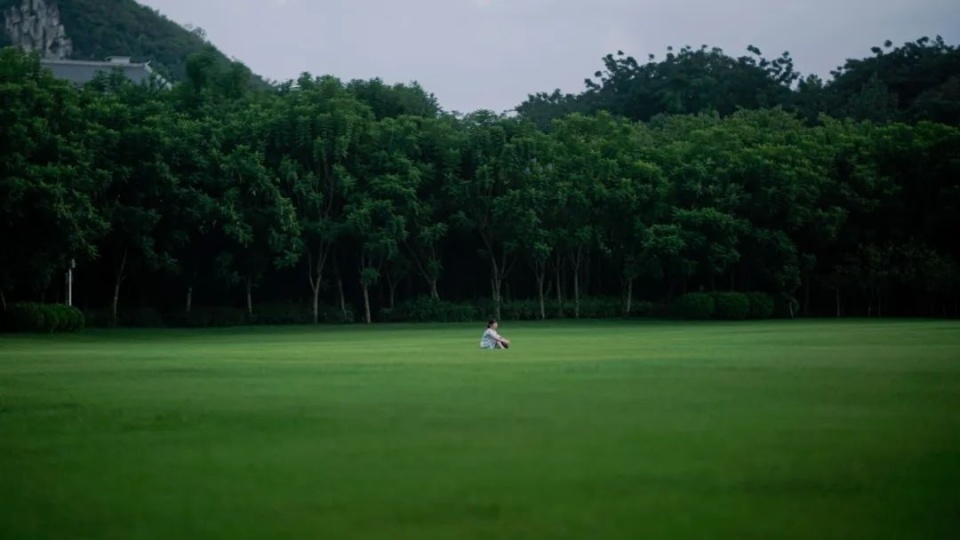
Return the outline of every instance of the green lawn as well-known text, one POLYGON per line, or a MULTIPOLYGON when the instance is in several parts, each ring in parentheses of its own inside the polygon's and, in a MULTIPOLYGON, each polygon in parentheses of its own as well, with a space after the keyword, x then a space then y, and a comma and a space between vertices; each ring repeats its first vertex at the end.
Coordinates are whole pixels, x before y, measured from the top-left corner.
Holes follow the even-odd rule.
POLYGON ((388 538, 525 538, 948 539, 960 532, 960 323, 919 321, 776 321, 728 324, 562 322, 545 324, 505 324, 500 330, 515 343, 509 351, 480 351, 481 325, 262 328, 198 331, 91 331, 73 336, 0 338, 0 539, 388 538))

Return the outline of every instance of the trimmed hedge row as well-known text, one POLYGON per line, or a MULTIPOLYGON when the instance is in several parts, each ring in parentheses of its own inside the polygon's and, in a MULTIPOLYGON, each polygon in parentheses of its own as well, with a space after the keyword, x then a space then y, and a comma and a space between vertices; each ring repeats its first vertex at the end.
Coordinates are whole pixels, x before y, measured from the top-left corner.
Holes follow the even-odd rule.
MULTIPOLYGON (((287 303, 256 305, 254 315, 247 315, 245 310, 237 308, 193 308, 190 312, 164 313, 152 308, 138 308, 121 310, 116 326, 140 328, 178 327, 194 328, 245 325, 266 325, 309 324, 313 322, 312 307, 305 304, 287 303)), ((421 297, 411 301, 401 302, 392 307, 380 310, 376 317, 379 322, 478 322, 487 320, 495 311, 493 302, 486 298, 475 302, 454 302, 421 297)), ((580 319, 602 319, 623 317, 622 299, 607 297, 587 297, 580 300, 580 319)), ((506 320, 540 320, 540 305, 538 300, 517 300, 501 304, 501 319, 506 320)), ((360 320, 349 306, 345 317, 338 306, 320 304, 320 322, 329 324, 350 323, 360 320)), ((663 317, 667 312, 665 305, 652 302, 633 302, 630 317, 663 317)), ((574 308, 571 300, 561 305, 555 299, 544 302, 547 319, 574 318, 574 308)), ((113 323, 110 312, 105 310, 91 310, 86 313, 88 325, 94 327, 111 327, 113 323)))
MULTIPOLYGON (((487 320, 495 311, 494 303, 487 298, 476 303, 459 303, 422 297, 415 300, 399 303, 393 308, 381 310, 380 320, 390 322, 466 322, 487 320)), ((579 319, 606 319, 623 317, 623 302, 620 298, 610 297, 588 297, 580 299, 579 319)), ((541 320, 541 307, 538 299, 507 301, 501 304, 501 320, 541 320)), ((575 317, 575 307, 572 301, 560 303, 553 299, 545 300, 543 312, 547 319, 571 318, 575 317)), ((631 307, 630 317, 650 317, 662 315, 665 311, 664 305, 652 302, 635 302, 631 307)))
MULTIPOLYGON (((248 315, 244 309, 232 307, 195 307, 189 312, 163 313, 153 308, 139 308, 120 310, 115 326, 135 328, 159 328, 163 327, 192 328, 226 327, 244 325, 264 325, 309 324, 313 322, 312 305, 290 304, 269 304, 257 305, 254 315, 248 315)), ((347 309, 346 318, 338 307, 320 304, 320 321, 324 323, 333 323, 354 322, 354 315, 351 309, 347 309)), ((108 310, 92 310, 87 312, 87 318, 90 326, 104 328, 114 326, 111 314, 108 310)))
POLYGON ((75 307, 62 304, 49 304, 24 302, 10 304, 0 318, 0 328, 9 332, 42 332, 46 333, 65 332, 77 332, 85 327, 85 318, 83 313, 75 307))
POLYGON ((776 298, 763 292, 715 292, 711 293, 693 292, 679 296, 674 302, 671 311, 674 317, 691 320, 706 320, 710 319, 725 320, 766 319, 774 316, 781 317, 793 317, 796 313, 798 304, 796 300, 786 295, 776 298))
MULTIPOLYGON (((662 304, 644 301, 632 303, 629 317, 659 317, 671 315, 677 318, 692 320, 738 320, 796 316, 798 301, 788 296, 773 297, 765 293, 716 292, 712 293, 694 292, 679 296, 669 308, 662 304)), ((230 307, 194 308, 191 312, 162 313, 152 308, 138 308, 121 311, 117 326, 146 328, 169 327, 197 328, 248 325, 310 324, 313 320, 312 306, 303 304, 288 303, 257 305, 253 315, 248 315, 243 309, 230 307)), ((60 304, 12 303, 0 319, 0 329, 13 332, 75 332, 87 326, 108 327, 114 325, 109 311, 89 311, 85 314, 76 308, 60 304)), ((380 311, 377 319, 382 322, 477 322, 486 320, 495 312, 493 302, 487 299, 476 302, 453 302, 422 297, 380 311)), ((623 317, 623 300, 615 297, 588 297, 580 299, 580 319, 607 319, 623 317)), ((540 303, 534 299, 506 302, 501 305, 501 319, 506 320, 537 320, 541 318, 540 303)), ((345 317, 338 306, 320 305, 320 320, 324 323, 351 323, 357 320, 353 311, 348 308, 345 317)), ((544 309, 547 319, 574 318, 574 304, 570 301, 560 303, 552 299, 545 301, 544 309)))

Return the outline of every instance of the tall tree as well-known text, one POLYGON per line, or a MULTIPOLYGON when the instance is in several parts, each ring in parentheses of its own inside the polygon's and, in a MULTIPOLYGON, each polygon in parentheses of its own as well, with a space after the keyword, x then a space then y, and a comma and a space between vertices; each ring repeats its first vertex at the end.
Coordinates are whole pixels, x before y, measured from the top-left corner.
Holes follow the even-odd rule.
POLYGON ((98 256, 97 240, 107 231, 108 223, 94 202, 94 192, 109 174, 98 167, 91 157, 100 150, 91 140, 84 146, 84 136, 87 129, 76 92, 67 84, 54 78, 40 66, 38 57, 15 48, 0 49, 0 178, 0 254, 0 307, 5 308, 7 292, 32 290, 42 298, 56 274, 67 269, 72 259, 91 260, 98 256))
POLYGON ((102 245, 104 255, 113 279, 110 304, 113 323, 117 322, 122 285, 130 275, 158 269, 172 270, 175 265, 167 232, 159 226, 165 212, 164 201, 170 201, 177 181, 166 161, 170 149, 171 109, 158 88, 132 84, 121 74, 116 73, 96 80, 85 88, 82 95, 88 130, 84 138, 98 150, 93 155, 101 169, 110 172, 109 177, 99 190, 98 202, 110 224, 110 230, 102 245))
POLYGON ((488 111, 481 111, 467 116, 462 124, 466 136, 462 174, 459 180, 448 185, 448 195, 459 210, 452 217, 460 227, 476 232, 482 243, 481 256, 486 259, 490 269, 490 284, 495 316, 500 317, 503 283, 517 261, 517 243, 513 233, 511 217, 506 210, 508 206, 499 201, 514 188, 518 173, 526 166, 527 161, 512 140, 524 124, 516 120, 499 117, 488 111))
POLYGON ((403 208, 409 206, 416 195, 416 187, 420 180, 421 171, 413 158, 417 152, 417 124, 413 119, 402 117, 398 119, 387 118, 371 126, 364 152, 366 159, 356 165, 356 184, 348 195, 345 208, 346 220, 352 237, 358 239, 359 253, 359 272, 366 324, 370 324, 372 320, 369 289, 379 282, 384 266, 399 257, 407 234, 403 208))
POLYGON ((332 249, 343 231, 345 195, 356 182, 348 166, 355 157, 361 139, 369 128, 372 117, 370 110, 348 93, 340 81, 332 77, 314 77, 304 74, 297 82, 297 86, 285 85, 281 90, 281 104, 271 127, 267 153, 269 165, 279 170, 285 195, 293 201, 302 233, 303 254, 307 262, 307 272, 313 298, 313 317, 315 323, 319 321, 319 295, 325 267, 332 249))

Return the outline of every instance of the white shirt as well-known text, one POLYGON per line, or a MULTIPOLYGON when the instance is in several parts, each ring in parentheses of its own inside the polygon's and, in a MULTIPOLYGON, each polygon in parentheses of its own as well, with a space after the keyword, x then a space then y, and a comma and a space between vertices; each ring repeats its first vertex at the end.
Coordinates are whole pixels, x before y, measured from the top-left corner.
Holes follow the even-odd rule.
POLYGON ((501 338, 499 334, 495 330, 491 328, 487 328, 482 337, 480 343, 480 348, 495 348, 496 345, 501 338))

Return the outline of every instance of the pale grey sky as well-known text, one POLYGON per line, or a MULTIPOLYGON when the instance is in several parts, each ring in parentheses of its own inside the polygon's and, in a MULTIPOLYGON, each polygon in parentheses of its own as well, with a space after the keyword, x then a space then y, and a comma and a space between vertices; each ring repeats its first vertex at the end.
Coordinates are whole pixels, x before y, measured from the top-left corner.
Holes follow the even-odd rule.
POLYGON ((267 78, 284 81, 306 71, 316 75, 331 74, 344 79, 381 77, 388 83, 417 81, 436 96, 445 110, 467 112, 482 108, 500 111, 514 107, 532 93, 560 88, 564 92, 581 92, 584 79, 602 67, 601 56, 620 50, 644 61, 650 52, 662 58, 667 45, 716 46, 737 57, 751 44, 758 46, 769 59, 789 50, 799 71, 825 76, 847 58, 868 56, 870 48, 890 38, 895 44, 940 34, 950 44, 960 44, 960 3, 956 0, 621 0, 139 0, 179 23, 202 27, 213 44, 267 78))

